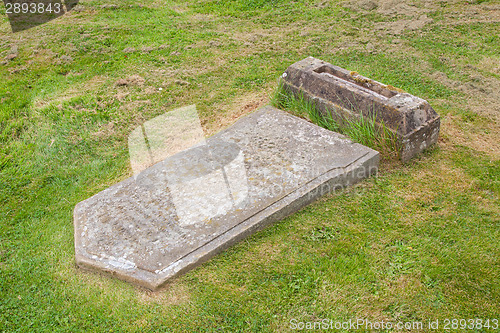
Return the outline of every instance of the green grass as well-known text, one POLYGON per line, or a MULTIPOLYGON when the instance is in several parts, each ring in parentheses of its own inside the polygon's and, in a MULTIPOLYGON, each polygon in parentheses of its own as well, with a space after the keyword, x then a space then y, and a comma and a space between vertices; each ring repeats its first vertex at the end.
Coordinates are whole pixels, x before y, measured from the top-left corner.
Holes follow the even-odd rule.
MULTIPOLYGON (((4 11, 0 8, 0 62, 14 45, 18 46, 18 57, 0 65, 0 332, 289 332, 291 319, 313 321, 324 318, 340 321, 362 318, 374 321, 441 320, 448 318, 498 318, 500 305, 499 134, 498 102, 500 41, 496 16, 499 1, 405 2, 408 6, 394 6, 395 13, 382 6, 370 12, 344 6, 340 1, 169 1, 147 0, 140 3, 129 0, 108 2, 91 0, 80 2, 80 9, 42 26, 12 35, 4 11), (195 104, 207 136, 231 124, 236 118, 268 103, 277 80, 290 64, 312 55, 428 100, 441 116, 442 124, 439 145, 402 166, 396 159, 383 159, 379 175, 344 191, 326 197, 242 242, 169 284, 166 289, 154 294, 115 279, 80 270, 74 263, 72 212, 77 203, 131 175, 127 143, 128 134, 138 125, 176 107, 195 104), (424 14, 434 21, 414 29, 408 26, 397 34, 391 25, 414 21, 424 14), (145 84, 116 87, 115 81, 140 74, 145 84), (137 52, 123 53, 124 48, 134 48, 137 52), (62 55, 70 56, 73 61, 62 61, 62 55), (114 3, 117 9, 100 6, 114 3)), ((365 121, 357 133, 373 133, 365 121)), ((325 126, 332 126, 328 118, 315 118, 325 126)))
POLYGON ((354 108, 353 112, 360 116, 350 117, 346 117, 338 110, 332 110, 326 113, 319 110, 314 103, 304 96, 301 92, 294 94, 287 90, 281 81, 280 81, 270 100, 270 104, 276 107, 290 112, 298 116, 307 118, 314 123, 326 129, 346 135, 353 141, 381 151, 385 157, 397 155, 397 146, 396 135, 389 130, 383 123, 379 124, 376 123, 376 114, 372 112, 370 116, 365 116, 354 108))

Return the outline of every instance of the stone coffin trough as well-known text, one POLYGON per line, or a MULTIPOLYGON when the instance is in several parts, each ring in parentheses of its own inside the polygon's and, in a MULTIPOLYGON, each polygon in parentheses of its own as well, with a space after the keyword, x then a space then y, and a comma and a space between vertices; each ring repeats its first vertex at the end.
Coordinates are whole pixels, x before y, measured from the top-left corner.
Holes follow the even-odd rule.
POLYGON ((301 94, 310 100, 323 112, 329 112, 336 118, 363 116, 368 117, 373 117, 378 125, 382 124, 397 136, 399 155, 403 162, 409 161, 412 157, 421 152, 431 145, 437 142, 440 128, 440 117, 427 101, 407 93, 399 89, 370 79, 312 57, 309 57, 290 66, 282 76, 284 87, 289 91, 295 94, 301 94))
POLYGON ((153 290, 157 289, 169 279, 192 268, 245 237, 264 227, 289 215, 326 193, 352 184, 375 173, 378 167, 379 157, 378 152, 349 140, 339 134, 324 129, 280 110, 267 106, 239 120, 232 126, 207 139, 205 143, 182 151, 107 189, 75 205, 74 216, 76 262, 81 267, 108 273, 122 279, 153 290))

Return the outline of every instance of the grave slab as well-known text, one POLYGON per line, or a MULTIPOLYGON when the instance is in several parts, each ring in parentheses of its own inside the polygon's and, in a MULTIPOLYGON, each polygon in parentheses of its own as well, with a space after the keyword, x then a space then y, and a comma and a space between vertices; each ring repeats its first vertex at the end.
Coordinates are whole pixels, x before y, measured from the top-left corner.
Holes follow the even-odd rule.
POLYGON ((398 152, 402 162, 407 162, 414 156, 437 142, 440 128, 440 117, 426 100, 420 98, 404 92, 400 89, 370 79, 361 75, 312 57, 308 57, 290 66, 282 76, 285 88, 295 94, 301 94, 312 102, 323 112, 328 112, 341 121, 345 118, 357 117, 361 115, 374 118, 377 125, 384 126, 396 135, 398 142, 398 152))
POLYGON ((268 106, 238 120, 235 124, 207 139, 204 143, 180 152, 105 190, 77 204, 74 211, 75 243, 76 262, 80 267, 108 273, 126 281, 154 290, 162 286, 165 282, 207 260, 252 233, 282 219, 329 192, 348 186, 377 172, 379 158, 378 152, 349 140, 340 134, 332 132, 272 107, 268 106))

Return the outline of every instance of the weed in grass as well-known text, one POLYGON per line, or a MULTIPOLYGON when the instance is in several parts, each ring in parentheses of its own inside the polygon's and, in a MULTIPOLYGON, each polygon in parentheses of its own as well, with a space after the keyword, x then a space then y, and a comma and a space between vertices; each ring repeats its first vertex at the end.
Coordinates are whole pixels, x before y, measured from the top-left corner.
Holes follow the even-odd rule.
POLYGON ((317 284, 319 280, 319 278, 313 279, 313 277, 309 276, 300 276, 292 275, 288 284, 289 289, 293 292, 298 292, 304 290, 312 290, 316 289, 317 284))
POLYGON ((310 234, 304 236, 305 239, 313 241, 330 240, 336 239, 338 236, 338 232, 335 228, 329 227, 314 227, 310 234))
POLYGON ((413 255, 413 249, 411 246, 407 245, 405 241, 398 240, 394 244, 389 247, 389 251, 391 254, 388 271, 388 276, 396 277, 402 274, 406 274, 410 272, 413 267, 415 263, 412 257, 413 255))

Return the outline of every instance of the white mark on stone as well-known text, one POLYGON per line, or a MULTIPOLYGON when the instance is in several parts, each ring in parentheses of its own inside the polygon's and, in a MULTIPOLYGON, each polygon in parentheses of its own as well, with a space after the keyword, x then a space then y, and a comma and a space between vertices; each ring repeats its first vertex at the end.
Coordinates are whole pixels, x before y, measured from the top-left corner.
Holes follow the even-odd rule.
POLYGON ((130 270, 136 268, 136 264, 133 262, 129 261, 124 258, 117 258, 116 260, 110 258, 108 261, 109 264, 114 267, 120 269, 126 270, 130 270))

